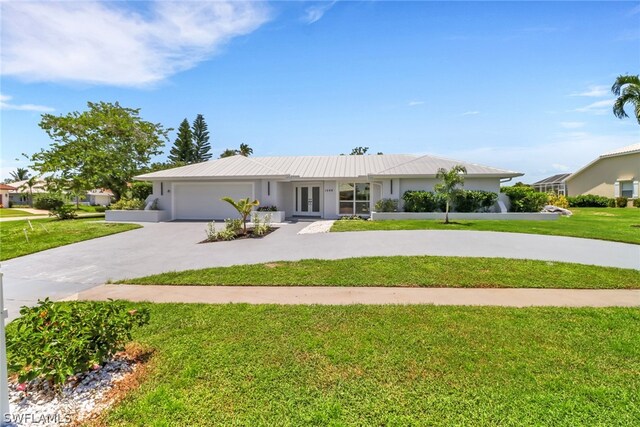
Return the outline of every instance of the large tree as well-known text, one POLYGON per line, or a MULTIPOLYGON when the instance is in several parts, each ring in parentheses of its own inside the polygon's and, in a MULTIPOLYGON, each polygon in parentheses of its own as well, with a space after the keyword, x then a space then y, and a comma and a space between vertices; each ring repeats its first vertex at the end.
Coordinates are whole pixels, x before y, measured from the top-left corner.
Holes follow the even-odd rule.
POLYGON ((246 144, 242 143, 239 148, 238 153, 239 154, 245 157, 249 157, 252 153, 253 155, 253 149, 246 144))
POLYGON ((444 168, 439 168, 435 177, 442 180, 441 184, 436 184, 434 188, 436 192, 443 195, 446 199, 445 218, 445 224, 449 224, 449 219, 448 214, 451 205, 456 196, 461 191, 458 187, 464 185, 464 176, 467 172, 466 168, 461 165, 455 165, 449 171, 444 168))
POLYGON ((31 156, 33 168, 40 173, 51 173, 62 180, 74 179, 74 184, 87 188, 109 188, 118 200, 127 188, 127 184, 138 171, 148 165, 152 156, 161 154, 161 148, 167 140, 167 132, 161 124, 144 121, 139 115, 140 110, 122 107, 119 103, 89 102, 87 111, 70 113, 58 116, 43 114, 40 124, 53 141, 48 150, 43 150, 31 156))
POLYGON ((29 179, 30 175, 27 168, 17 168, 16 171, 11 172, 10 175, 11 179, 15 181, 21 181, 29 179))
POLYGON ((168 157, 171 162, 176 163, 183 163, 187 164, 194 163, 196 155, 193 140, 193 134, 188 120, 185 118, 180 125, 178 129, 178 134, 171 149, 168 157))
POLYGON ((210 152, 211 148, 209 141, 209 134, 207 125, 202 114, 198 114, 192 125, 192 130, 194 149, 194 162, 203 162, 211 159, 212 155, 210 152))
POLYGON ((640 124, 640 75, 620 75, 617 78, 611 89, 612 93, 618 97, 613 106, 613 112, 615 116, 621 119, 629 116, 624 109, 625 104, 630 104, 634 106, 634 111, 637 122, 640 124))

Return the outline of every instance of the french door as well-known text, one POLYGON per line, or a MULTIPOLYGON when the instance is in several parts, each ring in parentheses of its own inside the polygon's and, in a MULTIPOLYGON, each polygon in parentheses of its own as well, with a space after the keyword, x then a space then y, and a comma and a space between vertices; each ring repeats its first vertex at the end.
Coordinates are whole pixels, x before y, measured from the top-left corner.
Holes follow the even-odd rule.
POLYGON ((321 187, 319 184, 315 185, 309 184, 304 185, 294 185, 294 191, 295 215, 321 216, 321 187))

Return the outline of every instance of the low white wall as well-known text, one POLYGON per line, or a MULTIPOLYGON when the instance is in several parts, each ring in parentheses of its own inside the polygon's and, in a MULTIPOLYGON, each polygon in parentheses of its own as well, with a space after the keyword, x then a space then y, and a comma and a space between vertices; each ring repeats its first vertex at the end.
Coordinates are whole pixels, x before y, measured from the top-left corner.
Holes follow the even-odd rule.
POLYGON ((105 220, 108 221, 137 222, 158 222, 170 220, 170 212, 163 210, 107 210, 105 213, 105 220))
MULTIPOLYGON (((556 220, 560 215, 557 213, 454 213, 449 213, 449 220, 556 220)), ((419 219, 444 219, 445 213, 421 212, 371 212, 371 220, 395 220, 410 219, 414 220, 419 219)))
POLYGON ((263 220, 266 215, 270 214, 270 221, 273 223, 280 223, 285 221, 285 211, 254 211, 249 219, 253 218, 253 214, 257 214, 260 219, 263 220))

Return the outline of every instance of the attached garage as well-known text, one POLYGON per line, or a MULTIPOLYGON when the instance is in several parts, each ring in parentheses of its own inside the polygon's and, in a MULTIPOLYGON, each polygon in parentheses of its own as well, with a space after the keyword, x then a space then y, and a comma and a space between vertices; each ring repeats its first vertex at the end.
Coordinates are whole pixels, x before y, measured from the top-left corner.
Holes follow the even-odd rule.
POLYGON ((238 216, 237 211, 228 203, 220 199, 223 197, 230 197, 236 200, 242 198, 254 198, 254 184, 251 182, 247 183, 235 182, 201 182, 197 183, 189 182, 183 183, 174 183, 172 203, 173 209, 173 219, 180 220, 222 220, 228 218, 234 218, 238 216))

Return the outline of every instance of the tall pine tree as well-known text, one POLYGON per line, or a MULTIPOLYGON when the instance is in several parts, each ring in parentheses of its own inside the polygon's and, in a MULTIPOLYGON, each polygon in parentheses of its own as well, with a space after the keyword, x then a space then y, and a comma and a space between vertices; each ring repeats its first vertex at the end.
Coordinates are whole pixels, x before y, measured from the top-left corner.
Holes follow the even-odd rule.
POLYGON ((179 126, 177 137, 171 149, 168 157, 171 162, 176 163, 180 162, 188 164, 193 163, 196 156, 195 153, 195 148, 193 142, 193 135, 188 120, 185 118, 179 126))
POLYGON ((202 114, 198 114, 192 125, 192 129, 194 149, 194 162, 201 162, 209 160, 213 156, 210 152, 211 148, 209 141, 209 134, 207 125, 202 114))

